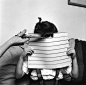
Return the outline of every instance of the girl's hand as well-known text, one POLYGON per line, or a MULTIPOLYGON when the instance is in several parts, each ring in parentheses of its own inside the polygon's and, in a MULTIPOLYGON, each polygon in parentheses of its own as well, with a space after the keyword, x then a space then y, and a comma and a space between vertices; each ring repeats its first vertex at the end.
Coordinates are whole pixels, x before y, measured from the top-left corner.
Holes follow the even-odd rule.
POLYGON ((32 55, 34 52, 30 46, 28 46, 24 48, 24 50, 27 54, 28 55, 32 55))
POLYGON ((75 49, 74 49, 70 47, 67 49, 67 54, 69 57, 70 55, 73 60, 76 56, 76 54, 75 49))
POLYGON ((24 59, 22 60, 28 60, 28 56, 31 56, 34 52, 29 45, 28 47, 27 45, 26 49, 25 47, 21 57, 24 59))

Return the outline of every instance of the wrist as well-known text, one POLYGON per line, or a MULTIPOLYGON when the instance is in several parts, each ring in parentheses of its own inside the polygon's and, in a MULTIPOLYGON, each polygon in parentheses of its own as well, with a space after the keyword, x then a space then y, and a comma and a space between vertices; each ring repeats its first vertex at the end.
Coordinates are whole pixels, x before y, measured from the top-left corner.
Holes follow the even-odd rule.
POLYGON ((14 43, 14 39, 13 38, 15 37, 13 37, 7 41, 10 45, 13 45, 14 43))
POLYGON ((19 61, 23 61, 22 62, 24 61, 23 56, 20 56, 19 61))
POLYGON ((21 54, 20 59, 23 59, 23 56, 21 54))
POLYGON ((7 48, 11 46, 12 45, 10 41, 9 43, 9 39, 8 41, 4 43, 4 46, 8 47, 7 48))

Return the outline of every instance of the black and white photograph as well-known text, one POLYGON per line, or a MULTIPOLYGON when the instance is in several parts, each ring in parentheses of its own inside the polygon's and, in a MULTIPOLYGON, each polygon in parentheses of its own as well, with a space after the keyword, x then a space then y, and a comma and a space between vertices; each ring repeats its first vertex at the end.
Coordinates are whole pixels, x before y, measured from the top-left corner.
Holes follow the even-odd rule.
POLYGON ((0 0, 0 85, 86 85, 86 0, 0 0))

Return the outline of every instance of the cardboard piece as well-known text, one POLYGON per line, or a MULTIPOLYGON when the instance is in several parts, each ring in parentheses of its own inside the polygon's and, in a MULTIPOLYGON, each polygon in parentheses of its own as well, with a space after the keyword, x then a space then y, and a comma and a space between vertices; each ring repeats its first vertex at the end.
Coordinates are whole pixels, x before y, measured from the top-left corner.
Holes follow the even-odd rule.
MULTIPOLYGON (((67 51, 68 46, 69 48, 68 37, 68 33, 60 32, 62 33, 55 33, 53 37, 45 38, 46 39, 42 38, 37 38, 37 37, 33 39, 31 37, 29 45, 30 45, 30 46, 34 51, 34 52, 31 57, 28 57, 28 68, 34 68, 47 69, 51 69, 60 68, 68 66, 72 65, 71 64, 71 59, 69 55, 68 57, 66 53, 67 51)), ((33 35, 32 33, 31 35, 33 35)))

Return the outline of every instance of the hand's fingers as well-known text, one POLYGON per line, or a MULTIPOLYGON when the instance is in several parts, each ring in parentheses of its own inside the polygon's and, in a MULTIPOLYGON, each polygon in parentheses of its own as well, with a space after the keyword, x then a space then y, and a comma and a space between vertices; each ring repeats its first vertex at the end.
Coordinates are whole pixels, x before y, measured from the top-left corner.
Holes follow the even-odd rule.
POLYGON ((69 50, 68 52, 67 50, 67 55, 71 55, 71 56, 75 54, 75 50, 69 50))
POLYGON ((29 39, 27 38, 25 39, 23 39, 22 42, 29 42, 29 39))
POLYGON ((75 51, 73 50, 69 50, 66 52, 71 53, 75 53, 75 51))
POLYGON ((31 49, 33 55, 34 52, 33 49, 32 51, 31 49))
POLYGON ((25 43, 28 47, 30 38, 26 38, 26 40, 29 40, 25 42, 27 43, 25 43))
POLYGON ((68 50, 66 51, 74 51, 74 49, 70 47, 66 49, 68 50))
POLYGON ((30 52, 31 56, 34 52, 32 49, 30 52))
POLYGON ((29 50, 31 51, 29 51, 27 52, 31 54, 35 52, 33 50, 29 50))
POLYGON ((27 30, 25 28, 23 31, 17 34, 19 37, 20 37, 25 34, 27 30))
POLYGON ((31 50, 27 52, 27 55, 31 55, 35 52, 32 50, 31 50))

